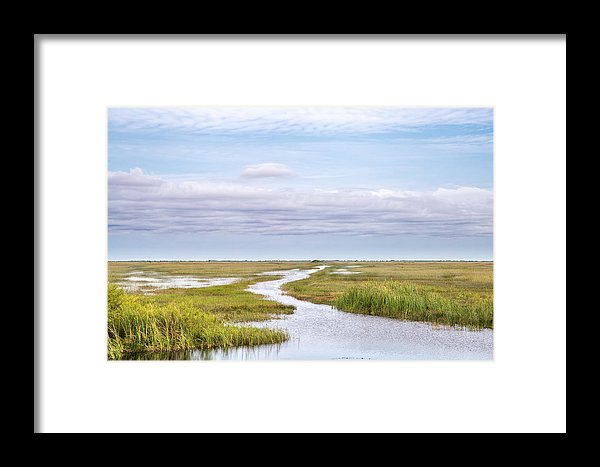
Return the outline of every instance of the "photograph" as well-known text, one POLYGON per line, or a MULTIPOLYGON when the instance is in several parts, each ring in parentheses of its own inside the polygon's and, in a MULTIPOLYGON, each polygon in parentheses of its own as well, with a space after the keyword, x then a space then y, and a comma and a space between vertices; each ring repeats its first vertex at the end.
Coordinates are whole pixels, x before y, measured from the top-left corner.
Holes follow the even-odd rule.
POLYGON ((493 178, 494 109, 490 107, 292 106, 188 107, 108 107, 107 112, 108 156, 108 221, 107 360, 493 360, 494 301, 493 296, 493 178))

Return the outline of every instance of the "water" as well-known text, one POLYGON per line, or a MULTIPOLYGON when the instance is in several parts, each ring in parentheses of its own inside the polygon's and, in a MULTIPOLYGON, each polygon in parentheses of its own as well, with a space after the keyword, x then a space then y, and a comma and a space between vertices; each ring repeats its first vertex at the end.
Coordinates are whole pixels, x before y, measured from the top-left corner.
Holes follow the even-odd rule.
POLYGON ((311 270, 278 271, 271 274, 285 277, 252 285, 247 290, 262 295, 271 300, 296 307, 294 314, 271 320, 252 324, 254 326, 287 329, 291 336, 289 340, 281 344, 227 349, 203 350, 166 354, 156 354, 146 357, 155 359, 240 360, 302 359, 306 360, 337 359, 418 360, 488 360, 493 358, 492 330, 473 331, 438 327, 430 324, 342 312, 327 305, 315 304, 293 298, 280 290, 283 284, 303 279, 327 266, 320 266, 311 270))
POLYGON ((118 283, 122 288, 128 291, 152 291, 158 289, 181 288, 199 288, 222 285, 227 285, 240 280, 240 278, 198 278, 187 276, 145 276, 143 272, 132 272, 132 273, 121 282, 118 283))

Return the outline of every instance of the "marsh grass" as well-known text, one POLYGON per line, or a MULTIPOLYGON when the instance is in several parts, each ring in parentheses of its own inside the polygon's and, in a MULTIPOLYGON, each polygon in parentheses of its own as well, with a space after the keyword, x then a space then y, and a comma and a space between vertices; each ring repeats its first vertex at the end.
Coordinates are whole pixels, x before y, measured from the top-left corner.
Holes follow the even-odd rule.
MULTIPOLYGON (((110 359, 120 359, 141 352, 160 354, 166 352, 281 343, 288 338, 284 331, 235 324, 269 319, 293 312, 293 307, 270 301, 245 290, 249 285, 259 281, 274 280, 278 276, 256 276, 262 272, 315 267, 309 262, 150 262, 109 262, 108 267, 108 354, 110 359), (128 294, 114 285, 139 272, 152 277, 173 276, 192 276, 200 278, 223 277, 239 277, 240 281, 228 285, 199 288, 154 289, 147 287, 128 294)), ((346 311, 470 327, 492 327, 493 311, 493 263, 435 262, 403 263, 398 262, 327 262, 331 267, 313 274, 305 280, 284 284, 283 289, 296 298, 312 302, 333 305, 346 311), (330 273, 350 265, 359 265, 360 275, 336 275, 330 273)))
POLYGON ((175 288, 156 291, 151 296, 141 296, 141 300, 162 305, 172 305, 179 306, 185 304, 205 313, 213 315, 226 322, 242 322, 267 320, 282 314, 290 314, 294 312, 294 307, 267 300, 258 295, 244 290, 251 284, 262 281, 277 279, 277 276, 264 277, 250 279, 223 286, 215 286, 203 288, 192 288, 182 289, 175 288))
POLYGON ((108 261, 108 274, 110 282, 116 282, 133 273, 158 277, 165 276, 192 276, 197 278, 232 277, 238 277, 247 278, 258 273, 297 268, 309 268, 315 265, 308 262, 242 261, 122 261, 108 261))
POLYGON ((120 359, 125 353, 175 351, 221 347, 248 346, 263 344, 273 344, 285 341, 288 337, 285 331, 261 328, 228 325, 216 315, 201 310, 193 300, 180 300, 168 302, 161 302, 148 297, 125 293, 118 286, 108 285, 108 359, 120 359))
POLYGON ((331 262, 331 267, 312 275, 304 280, 286 284, 282 287, 286 292, 298 299, 335 306, 344 311, 375 314, 396 318, 419 320, 448 325, 466 326, 472 328, 493 327, 493 262, 331 262), (338 269, 357 265, 361 274, 351 275, 342 275, 330 274, 338 269), (404 298, 412 297, 414 304, 411 309, 408 301, 400 306, 400 299, 396 310, 390 305, 400 292, 404 298), (379 285, 387 282, 398 282, 406 285, 399 287, 388 285, 379 289, 379 285), (383 297, 389 295, 390 300, 386 301, 383 297))
POLYGON ((256 276, 262 272, 313 267, 309 262, 108 262, 108 355, 110 359, 119 359, 139 352, 171 352, 194 349, 206 349, 281 343, 289 337, 285 331, 247 326, 237 326, 234 324, 273 319, 280 315, 293 313, 294 307, 271 301, 245 290, 251 284, 261 281, 274 280, 278 276, 256 276), (134 292, 125 292, 117 285, 131 274, 141 274, 149 277, 190 276, 201 278, 224 277, 240 277, 239 281, 226 285, 201 288, 178 288, 162 289, 149 286, 140 288, 134 292))
POLYGON ((461 293, 460 299, 450 298, 437 291, 434 287, 419 285, 408 282, 387 280, 385 281, 371 281, 351 287, 334 301, 335 307, 344 311, 418 321, 424 321, 454 326, 461 326, 478 329, 483 328, 493 328, 493 300, 481 296, 475 293, 461 293))

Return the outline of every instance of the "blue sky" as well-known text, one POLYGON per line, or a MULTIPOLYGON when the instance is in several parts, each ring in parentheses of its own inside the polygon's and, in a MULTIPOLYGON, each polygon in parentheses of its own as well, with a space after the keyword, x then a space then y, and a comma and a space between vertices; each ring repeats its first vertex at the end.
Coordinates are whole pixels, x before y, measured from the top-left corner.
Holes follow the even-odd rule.
POLYGON ((108 134, 109 138, 109 259, 492 259, 492 182, 493 112, 488 108, 425 108, 255 107, 185 108, 109 108, 108 134))

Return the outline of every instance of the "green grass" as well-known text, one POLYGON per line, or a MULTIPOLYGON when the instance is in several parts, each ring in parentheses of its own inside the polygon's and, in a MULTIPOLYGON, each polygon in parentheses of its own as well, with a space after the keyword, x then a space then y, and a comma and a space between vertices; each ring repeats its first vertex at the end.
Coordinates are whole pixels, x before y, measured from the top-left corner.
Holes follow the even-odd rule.
MULTIPOLYGON (((164 352, 279 343, 287 339, 286 331, 235 325, 244 322, 265 320, 293 312, 293 307, 266 300, 245 290, 249 285, 259 281, 274 280, 277 276, 257 276, 260 272, 315 267, 315 262, 108 262, 109 289, 108 306, 108 355, 110 359, 121 359, 140 352, 159 354, 164 352), (154 289, 150 287, 131 292, 124 292, 117 285, 127 283, 126 276, 141 273, 149 277, 188 276, 200 278, 235 277, 240 281, 228 285, 185 289, 154 289)), ((390 262, 326 262, 331 266, 303 280, 282 286, 292 296, 315 303, 329 304, 345 311, 477 328, 493 326, 493 264, 489 262, 422 262, 412 263, 390 262), (362 273, 350 275, 336 275, 330 273, 350 265, 361 266, 350 270, 362 273)))
POLYGON ((108 294, 108 359, 120 359, 139 352, 164 352, 280 343, 288 338, 286 331, 233 325, 239 323, 271 319, 279 315, 293 313, 293 307, 266 300, 260 296, 244 290, 250 285, 259 281, 274 280, 277 276, 255 276, 261 272, 312 267, 310 262, 108 262, 109 289, 108 294), (200 288, 183 288, 161 289, 145 287, 135 291, 125 292, 119 286, 130 273, 137 275, 141 273, 150 277, 187 276, 200 278, 223 277, 236 277, 241 279, 233 284, 200 288))
POLYGON ((232 277, 238 277, 247 278, 255 274, 271 271, 315 267, 310 262, 244 261, 186 261, 182 262, 172 261, 126 261, 122 262, 108 261, 108 274, 109 282, 117 282, 121 280, 128 274, 139 271, 143 274, 156 274, 160 276, 192 276, 197 278, 232 277))
POLYGON ((328 304, 345 311, 406 319, 477 328, 493 328, 493 263, 489 262, 333 262, 330 267, 312 275, 307 279, 283 285, 283 289, 296 298, 316 303, 328 304), (337 275, 331 273, 351 265, 361 266, 348 270, 361 273, 350 275, 337 275))
POLYGON ((244 280, 229 285, 200 288, 175 288, 156 291, 151 295, 140 295, 140 300, 146 303, 152 303, 163 306, 180 306, 185 305, 215 316, 225 322, 243 322, 268 320, 280 314, 290 314, 294 312, 294 307, 263 299, 262 297, 245 290, 250 284, 262 281, 278 279, 278 276, 264 276, 257 279, 244 280))
POLYGON ((335 307, 344 311, 411 320, 424 321, 454 326, 463 326, 476 329, 483 328, 492 328, 493 322, 493 303, 491 299, 483 299, 475 294, 463 294, 463 300, 459 301, 448 297, 437 291, 434 287, 418 285, 410 282, 390 281, 370 281, 359 285, 352 286, 336 299, 334 303, 335 307))
POLYGON ((151 297, 125 293, 117 286, 109 285, 108 290, 108 359, 119 359, 125 354, 144 352, 177 351, 195 349, 207 349, 219 347, 247 346, 280 343, 288 338, 286 331, 228 325, 216 315, 205 311, 189 298, 166 301, 156 300, 151 297))

